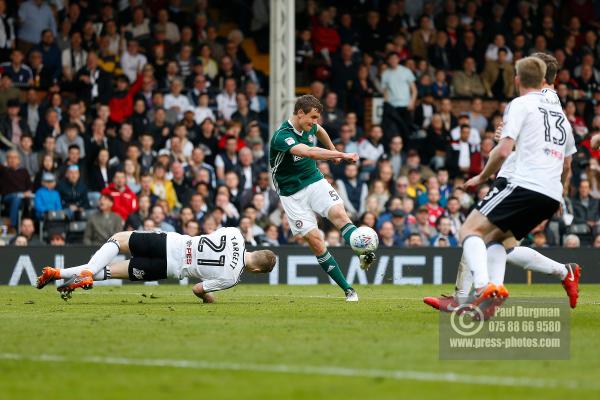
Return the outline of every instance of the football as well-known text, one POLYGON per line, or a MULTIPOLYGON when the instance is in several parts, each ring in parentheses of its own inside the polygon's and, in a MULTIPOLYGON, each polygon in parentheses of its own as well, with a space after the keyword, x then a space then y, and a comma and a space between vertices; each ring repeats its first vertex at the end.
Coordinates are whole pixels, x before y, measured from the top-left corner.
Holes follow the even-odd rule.
POLYGON ((379 240, 377 233, 373 229, 369 227, 364 226, 358 228, 351 234, 350 239, 350 245, 354 252, 359 255, 375 251, 378 247, 379 240))

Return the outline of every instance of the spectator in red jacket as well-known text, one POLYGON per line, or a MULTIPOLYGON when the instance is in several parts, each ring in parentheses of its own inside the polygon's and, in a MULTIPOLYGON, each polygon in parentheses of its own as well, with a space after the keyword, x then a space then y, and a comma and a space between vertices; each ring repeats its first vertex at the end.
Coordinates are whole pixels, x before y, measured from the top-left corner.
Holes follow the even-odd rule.
POLYGON ((313 44, 315 53, 322 53, 328 61, 330 55, 332 55, 336 52, 340 45, 341 40, 339 35, 333 24, 333 17, 328 9, 323 9, 319 15, 318 21, 315 22, 312 28, 312 32, 313 44), (322 52, 326 49, 324 53, 322 52))
POLYGON ((482 140, 481 145, 480 151, 475 152, 471 154, 471 160, 470 167, 468 172, 469 176, 473 176, 477 175, 483 171, 483 169, 489 158, 489 155, 494 146, 493 139, 487 138, 482 140))
POLYGON ((141 90, 143 82, 143 75, 140 74, 134 83, 130 87, 128 78, 124 75, 119 76, 117 79, 117 88, 109 102, 110 116, 111 121, 119 124, 125 122, 129 117, 133 115, 134 98, 137 93, 141 90))
POLYGON ((227 125, 227 129, 224 135, 222 135, 218 142, 218 148, 221 150, 226 150, 226 146, 229 138, 235 138, 237 142, 237 150, 238 152, 243 148, 248 146, 245 140, 241 138, 242 130, 242 124, 238 121, 232 121, 227 125))
POLYGON ((126 185, 126 174, 122 171, 116 171, 113 177, 113 182, 103 189, 101 194, 110 196, 113 200, 112 211, 119 215, 125 221, 127 217, 138 209, 137 198, 136 194, 126 185))

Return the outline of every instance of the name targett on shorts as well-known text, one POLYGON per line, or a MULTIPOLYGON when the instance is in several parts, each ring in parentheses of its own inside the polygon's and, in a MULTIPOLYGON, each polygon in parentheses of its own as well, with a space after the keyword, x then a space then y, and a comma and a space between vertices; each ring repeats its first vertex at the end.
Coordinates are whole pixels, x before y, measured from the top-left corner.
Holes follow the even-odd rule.
POLYGON ((238 241, 234 238, 232 239, 233 251, 232 256, 232 260, 230 265, 231 269, 235 269, 237 266, 239 259, 240 255, 239 252, 240 250, 238 241))

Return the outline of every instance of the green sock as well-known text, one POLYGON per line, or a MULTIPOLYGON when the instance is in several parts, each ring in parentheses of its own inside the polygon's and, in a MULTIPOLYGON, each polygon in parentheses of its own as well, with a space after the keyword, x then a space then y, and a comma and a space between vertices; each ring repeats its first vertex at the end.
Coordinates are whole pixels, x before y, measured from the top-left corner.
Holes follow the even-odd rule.
POLYGON ((350 223, 348 223, 341 228, 341 233, 346 244, 350 244, 350 237, 351 235, 357 228, 354 224, 350 223))
POLYGON ((341 271, 335 258, 327 250, 325 253, 317 257, 318 262, 321 267, 337 284, 340 287, 345 291, 351 287, 346 280, 341 271))

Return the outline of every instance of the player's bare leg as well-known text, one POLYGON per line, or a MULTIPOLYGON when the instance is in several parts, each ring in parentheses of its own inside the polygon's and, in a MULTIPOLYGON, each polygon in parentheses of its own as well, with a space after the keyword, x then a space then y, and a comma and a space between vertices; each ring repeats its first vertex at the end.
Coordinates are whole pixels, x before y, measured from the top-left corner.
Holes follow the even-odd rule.
POLYGON ((110 272, 110 279, 129 279, 129 266, 130 260, 123 260, 115 263, 111 264, 107 267, 110 272))
POLYGON ((328 251, 321 233, 318 229, 313 229, 303 236, 313 253, 317 258, 317 260, 322 269, 330 276, 345 293, 346 297, 346 301, 358 301, 358 296, 355 290, 349 285, 340 269, 338 264, 334 257, 328 251))
MULTIPOLYGON (((346 243, 350 243, 350 236, 357 228, 351 221, 346 212, 343 204, 336 204, 329 209, 328 218, 336 227, 341 233, 346 243)), ((375 252, 365 254, 359 255, 360 265, 362 269, 367 270, 372 266, 376 258, 375 252)))

